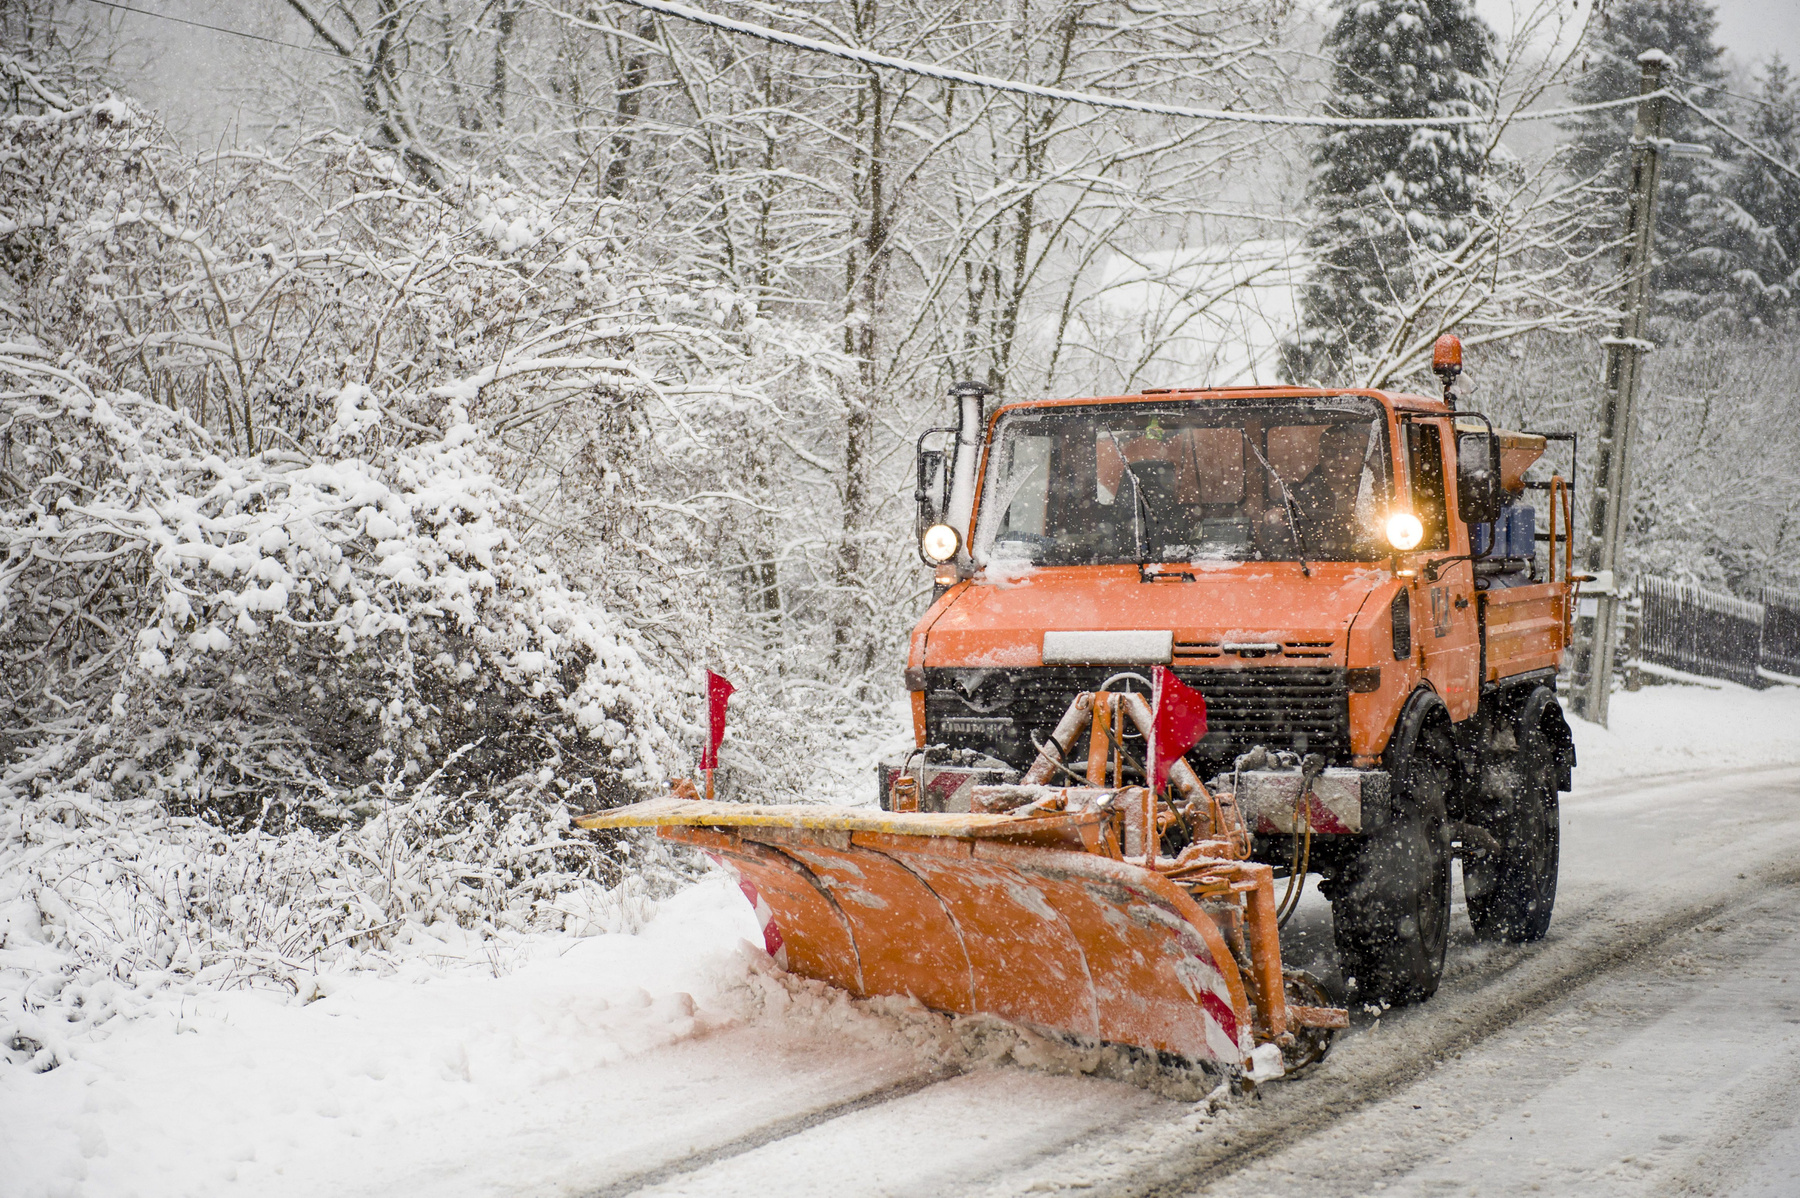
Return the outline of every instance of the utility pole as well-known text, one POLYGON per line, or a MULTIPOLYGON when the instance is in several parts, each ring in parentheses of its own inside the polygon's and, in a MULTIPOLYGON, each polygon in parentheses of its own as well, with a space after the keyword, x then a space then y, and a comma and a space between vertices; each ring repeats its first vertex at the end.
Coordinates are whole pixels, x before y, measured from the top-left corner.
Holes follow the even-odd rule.
POLYGON ((1644 355, 1653 347, 1643 338, 1652 256, 1654 208, 1663 150, 1665 99, 1659 94, 1667 56, 1653 49, 1641 55, 1640 99, 1631 141, 1632 164, 1622 269, 1626 292, 1623 313, 1614 335, 1605 340, 1605 393, 1585 565, 1594 582, 1595 612, 1577 655, 1571 690, 1575 713, 1603 726, 1607 721, 1618 609, 1615 573, 1629 481, 1629 456, 1634 434, 1635 406, 1644 355))

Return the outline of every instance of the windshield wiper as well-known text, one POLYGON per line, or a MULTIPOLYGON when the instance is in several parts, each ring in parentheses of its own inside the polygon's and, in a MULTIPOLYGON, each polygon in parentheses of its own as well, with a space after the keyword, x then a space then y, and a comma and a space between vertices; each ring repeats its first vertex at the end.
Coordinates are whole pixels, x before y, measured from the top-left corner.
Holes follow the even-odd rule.
POLYGON ((1135 554, 1137 558, 1141 577, 1146 570, 1148 554, 1147 532, 1148 514, 1139 480, 1129 463, 1115 433, 1106 427, 1105 432, 1114 445, 1125 473, 1131 479, 1133 495, 1133 509, 1132 524, 1135 554))
POLYGON ((1304 540, 1299 530, 1295 506, 1285 483, 1267 460, 1253 438, 1240 430, 1240 434, 1256 459, 1279 489, 1289 529, 1296 546, 1304 577, 1310 578, 1310 569, 1307 562, 1307 552, 1304 540))

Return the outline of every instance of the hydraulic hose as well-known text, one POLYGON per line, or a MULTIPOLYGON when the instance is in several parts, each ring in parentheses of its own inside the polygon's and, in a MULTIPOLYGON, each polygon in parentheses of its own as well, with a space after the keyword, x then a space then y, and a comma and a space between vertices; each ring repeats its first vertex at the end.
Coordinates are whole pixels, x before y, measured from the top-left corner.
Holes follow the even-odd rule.
POLYGON ((1309 868, 1312 833, 1309 800, 1314 783, 1325 767, 1323 756, 1310 752, 1303 760, 1301 766, 1301 783, 1292 819, 1293 831, 1290 852, 1290 875, 1287 886, 1277 910, 1278 927, 1284 927, 1298 906, 1303 892, 1305 876, 1309 868))

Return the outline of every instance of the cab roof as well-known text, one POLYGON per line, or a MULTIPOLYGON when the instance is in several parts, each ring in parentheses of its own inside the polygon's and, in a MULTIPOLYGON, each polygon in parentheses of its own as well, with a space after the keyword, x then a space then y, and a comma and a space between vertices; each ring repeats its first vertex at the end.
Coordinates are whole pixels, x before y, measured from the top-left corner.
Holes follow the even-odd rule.
POLYGON ((1134 393, 1106 396, 1022 400, 1005 403, 995 410, 994 415, 1021 408, 1142 402, 1147 399, 1170 398, 1193 402, 1261 398, 1267 399, 1356 397, 1373 399, 1389 408, 1449 414, 1450 410, 1442 400, 1413 394, 1362 388, 1325 388, 1283 385, 1259 385, 1215 388, 1191 387, 1153 388, 1134 393))

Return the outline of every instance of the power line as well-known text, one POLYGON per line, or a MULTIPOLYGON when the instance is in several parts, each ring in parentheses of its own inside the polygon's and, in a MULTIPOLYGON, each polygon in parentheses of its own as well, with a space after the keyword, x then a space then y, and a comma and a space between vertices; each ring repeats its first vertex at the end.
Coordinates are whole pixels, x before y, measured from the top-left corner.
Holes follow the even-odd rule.
POLYGON ((1785 174, 1800 182, 1800 171, 1771 154, 1697 105, 1688 104, 1689 109, 1706 122, 1710 124, 1749 151, 1762 158, 1785 174))
MULTIPOLYGON (((1160 115, 1239 123, 1338 129, 1363 128, 1413 128, 1490 124, 1502 119, 1512 121, 1558 119, 1590 112, 1638 105, 1643 96, 1550 110, 1510 114, 1401 118, 1357 118, 1255 113, 1160 104, 1042 86, 869 51, 710 14, 669 0, 618 0, 646 10, 789 47, 918 76, 1090 106, 1160 115)), ((1680 99, 1666 89, 1658 94, 1680 99)))
POLYGON ((1716 92, 1727 97, 1775 111, 1779 111, 1781 106, 1765 99, 1736 92, 1722 85, 1711 83, 1696 79, 1677 70, 1670 69, 1670 74, 1696 91, 1716 92))
MULTIPOLYGON (((1780 106, 1767 100, 1737 92, 1723 85, 1698 79, 1668 65, 1665 69, 1670 78, 1686 85, 1692 90, 1716 93, 1743 102, 1778 111, 1780 106)), ((1591 55, 1637 70, 1639 65, 1636 59, 1601 48, 1596 48, 1587 52, 1591 55)), ((1690 107, 1695 107, 1697 102, 1687 97, 1680 97, 1681 102, 1690 107)))
MULTIPOLYGON (((1691 97, 1677 94, 1673 97, 1698 117, 1796 181, 1800 181, 1800 172, 1794 165, 1784 162, 1720 119, 1691 97)), ((1723 86, 1702 81, 1671 67, 1666 69, 1673 78, 1689 85, 1695 91, 1712 91, 1742 101, 1779 111, 1779 106, 1768 101, 1734 92, 1723 86)), ((1616 61, 1625 61, 1618 55, 1608 55, 1616 61)))
POLYGON ((335 59, 341 58, 336 53, 316 47, 293 43, 241 30, 218 26, 169 14, 138 8, 108 0, 87 0, 87 2, 102 7, 153 18, 294 50, 326 55, 335 59))
MULTIPOLYGON (((862 50, 718 16, 664 0, 619 0, 650 11, 758 39, 860 63, 990 89, 1110 109, 1227 122, 1315 128, 1406 128, 1487 124, 1501 118, 1492 114, 1413 118, 1360 118, 1256 113, 1167 105, 1047 87, 862 50)), ((115 0, 85 0, 97 6, 344 62, 344 57, 336 51, 132 6, 115 0)), ((508 96, 580 112, 621 116, 607 109, 471 81, 459 81, 459 86, 493 95, 508 96)), ((1554 119, 1637 104, 1640 97, 1634 97, 1560 109, 1512 114, 1504 119, 1515 121, 1554 119)), ((705 126, 638 116, 627 119, 705 132, 705 126)), ((412 68, 388 67, 393 73, 434 80, 441 76, 412 68)))

